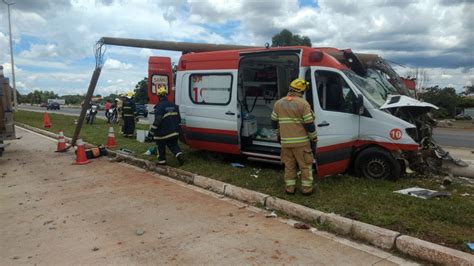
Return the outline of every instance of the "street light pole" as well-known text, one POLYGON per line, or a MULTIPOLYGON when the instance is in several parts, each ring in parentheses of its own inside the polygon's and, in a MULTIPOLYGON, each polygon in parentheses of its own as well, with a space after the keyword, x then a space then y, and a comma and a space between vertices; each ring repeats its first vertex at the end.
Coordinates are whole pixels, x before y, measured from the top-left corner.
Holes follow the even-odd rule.
POLYGON ((14 106, 13 110, 16 111, 18 106, 17 97, 16 83, 15 76, 14 57, 13 52, 12 38, 11 21, 10 10, 10 6, 14 4, 15 3, 9 3, 5 0, 2 1, 8 6, 8 11, 9 31, 9 40, 10 44, 11 64, 12 73, 13 85, 13 98, 14 106))

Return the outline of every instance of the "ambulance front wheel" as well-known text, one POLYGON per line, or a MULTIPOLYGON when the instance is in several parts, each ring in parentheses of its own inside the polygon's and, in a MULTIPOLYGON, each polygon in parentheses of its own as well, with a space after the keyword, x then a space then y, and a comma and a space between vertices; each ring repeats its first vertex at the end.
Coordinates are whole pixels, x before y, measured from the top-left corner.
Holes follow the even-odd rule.
POLYGON ((362 176, 367 178, 376 179, 387 179, 394 180, 400 177, 401 171, 401 166, 393 156, 387 151, 377 147, 370 147, 360 152, 358 156, 355 161, 355 168, 357 176, 362 176))

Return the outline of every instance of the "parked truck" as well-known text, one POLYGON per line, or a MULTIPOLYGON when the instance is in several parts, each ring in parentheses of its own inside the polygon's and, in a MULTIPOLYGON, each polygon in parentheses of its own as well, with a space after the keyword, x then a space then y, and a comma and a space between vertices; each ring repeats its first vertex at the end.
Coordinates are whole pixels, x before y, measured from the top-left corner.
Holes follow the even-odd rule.
POLYGON ((193 148, 212 151, 244 155, 253 159, 280 161, 280 145, 272 128, 270 118, 274 103, 288 93, 288 84, 295 78, 303 78, 311 84, 304 96, 316 115, 315 124, 318 130, 318 176, 322 177, 353 170, 360 175, 377 179, 394 179, 410 168, 415 166, 421 154, 420 140, 417 134, 417 125, 394 114, 393 110, 408 107, 424 114, 437 106, 417 101, 395 86, 400 81, 390 79, 387 74, 380 71, 375 63, 371 65, 368 59, 364 62, 351 52, 347 55, 334 48, 278 47, 192 53, 182 55, 177 66, 176 83, 174 87, 170 57, 150 57, 149 62, 149 94, 150 104, 157 103, 156 88, 164 84, 169 91, 169 99, 179 105, 182 119, 182 126, 186 143, 193 148))
POLYGON ((0 157, 1 157, 6 146, 4 140, 10 140, 15 139, 15 130, 13 116, 13 111, 11 99, 11 88, 9 84, 9 79, 4 77, 3 70, 3 66, 0 66, 0 82, 1 86, 0 91, 0 157))

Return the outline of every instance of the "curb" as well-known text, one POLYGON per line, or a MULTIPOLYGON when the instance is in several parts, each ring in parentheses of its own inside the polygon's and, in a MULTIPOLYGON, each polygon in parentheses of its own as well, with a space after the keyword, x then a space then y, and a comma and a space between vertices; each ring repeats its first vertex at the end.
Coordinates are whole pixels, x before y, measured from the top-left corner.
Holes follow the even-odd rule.
MULTIPOLYGON (((150 161, 119 153, 109 150, 109 153, 116 156, 116 162, 124 161, 128 163, 184 182, 190 184, 251 204, 261 204, 263 207, 276 210, 281 211, 291 216, 307 222, 315 222, 319 224, 326 225, 331 231, 357 239, 365 241, 379 248, 388 250, 393 249, 410 256, 414 258, 437 264, 462 265, 474 265, 474 255, 412 237, 404 235, 398 232, 346 218, 336 214, 323 212, 268 195, 195 174, 183 170, 165 166, 155 166, 150 161)), ((57 134, 21 123, 16 122, 17 126, 23 127, 34 132, 45 135, 52 138, 57 138, 57 134)), ((70 142, 70 138, 66 138, 66 142, 70 142)), ((86 147, 94 146, 86 143, 86 147)))

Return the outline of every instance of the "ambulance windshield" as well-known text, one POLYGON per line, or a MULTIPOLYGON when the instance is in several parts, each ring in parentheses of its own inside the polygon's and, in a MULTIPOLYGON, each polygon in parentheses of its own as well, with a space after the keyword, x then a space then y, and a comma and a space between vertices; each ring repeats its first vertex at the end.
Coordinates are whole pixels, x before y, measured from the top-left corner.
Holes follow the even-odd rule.
POLYGON ((386 102, 387 98, 393 91, 379 83, 380 82, 373 78, 365 78, 358 75, 351 71, 343 71, 346 75, 359 89, 368 100, 377 108, 379 108, 386 102))

